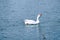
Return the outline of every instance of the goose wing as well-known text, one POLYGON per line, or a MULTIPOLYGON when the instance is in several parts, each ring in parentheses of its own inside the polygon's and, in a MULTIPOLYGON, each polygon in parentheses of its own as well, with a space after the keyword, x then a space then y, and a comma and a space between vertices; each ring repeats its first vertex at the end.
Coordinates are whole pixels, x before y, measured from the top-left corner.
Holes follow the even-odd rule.
POLYGON ((26 19, 25 22, 34 22, 36 21, 32 20, 26 19))

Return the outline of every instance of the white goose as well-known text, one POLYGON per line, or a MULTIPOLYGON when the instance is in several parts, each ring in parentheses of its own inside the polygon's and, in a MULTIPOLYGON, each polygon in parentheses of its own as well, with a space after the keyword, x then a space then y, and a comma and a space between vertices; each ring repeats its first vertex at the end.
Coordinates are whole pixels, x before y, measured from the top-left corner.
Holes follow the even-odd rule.
POLYGON ((42 14, 38 14, 37 19, 36 21, 27 19, 24 20, 25 25, 26 24, 39 24, 40 23, 39 18, 39 16, 40 18, 42 14))

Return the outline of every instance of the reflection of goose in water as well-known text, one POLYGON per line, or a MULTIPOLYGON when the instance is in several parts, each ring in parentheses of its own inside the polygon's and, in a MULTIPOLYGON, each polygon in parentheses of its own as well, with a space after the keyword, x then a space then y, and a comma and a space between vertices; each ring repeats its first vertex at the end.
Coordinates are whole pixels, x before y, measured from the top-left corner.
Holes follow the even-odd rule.
POLYGON ((42 14, 38 14, 37 19, 36 21, 27 19, 24 20, 25 25, 26 24, 39 24, 40 23, 39 18, 42 14))
POLYGON ((25 29, 24 32, 25 30, 24 35, 26 36, 23 36, 27 39, 26 40, 28 39, 33 40, 40 40, 39 29, 39 25, 25 25, 25 29))
POLYGON ((40 25, 24 25, 27 27, 38 27, 40 25))
POLYGON ((32 37, 36 39, 36 40, 47 40, 44 32, 42 29, 42 27, 39 23, 38 25, 25 25, 25 35, 27 36, 24 36, 28 39, 29 38, 30 39, 32 40, 32 37), (37 38, 38 38, 39 39, 37 39, 37 38), (28 37, 28 38, 27 38, 27 37, 28 37))

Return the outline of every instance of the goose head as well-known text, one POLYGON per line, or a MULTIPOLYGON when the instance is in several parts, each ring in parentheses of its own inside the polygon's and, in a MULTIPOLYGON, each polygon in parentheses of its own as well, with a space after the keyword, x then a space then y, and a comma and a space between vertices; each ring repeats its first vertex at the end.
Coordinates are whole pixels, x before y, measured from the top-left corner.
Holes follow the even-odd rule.
POLYGON ((37 18, 41 17, 42 15, 43 14, 38 14, 37 18))

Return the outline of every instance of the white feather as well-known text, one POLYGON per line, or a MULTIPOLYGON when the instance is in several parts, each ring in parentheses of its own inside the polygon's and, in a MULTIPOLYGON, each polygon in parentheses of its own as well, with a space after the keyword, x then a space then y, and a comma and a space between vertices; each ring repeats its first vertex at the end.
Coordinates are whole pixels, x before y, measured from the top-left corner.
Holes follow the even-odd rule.
POLYGON ((41 16, 40 13, 37 17, 37 20, 36 21, 27 19, 24 20, 25 25, 26 24, 36 24, 40 23, 39 18, 41 16))

